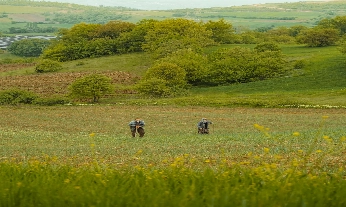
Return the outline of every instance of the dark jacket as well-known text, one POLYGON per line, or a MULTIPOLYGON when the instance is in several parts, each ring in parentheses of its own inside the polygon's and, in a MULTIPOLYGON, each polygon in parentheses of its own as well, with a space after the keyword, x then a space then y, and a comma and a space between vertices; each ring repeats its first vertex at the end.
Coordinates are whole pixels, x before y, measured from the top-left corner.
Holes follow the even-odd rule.
POLYGON ((212 124, 212 122, 204 120, 201 120, 197 125, 198 128, 209 129, 209 124, 212 124))
POLYGON ((139 120, 138 122, 134 120, 130 122, 129 125, 131 130, 137 129, 136 128, 136 126, 140 127, 144 127, 145 125, 144 121, 143 120, 139 120))

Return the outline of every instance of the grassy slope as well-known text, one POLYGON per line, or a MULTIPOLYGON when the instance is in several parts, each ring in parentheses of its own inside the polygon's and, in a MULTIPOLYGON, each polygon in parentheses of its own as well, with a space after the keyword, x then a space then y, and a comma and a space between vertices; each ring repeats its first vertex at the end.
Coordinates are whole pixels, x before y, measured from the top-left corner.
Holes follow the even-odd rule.
MULTIPOLYGON (((314 105, 345 106, 346 82, 344 81, 346 76, 346 67, 345 56, 340 53, 336 47, 314 48, 309 48, 298 45, 282 45, 283 52, 290 61, 300 60, 304 60, 306 65, 303 69, 294 71, 291 75, 287 76, 263 81, 215 87, 198 87, 192 88, 191 93, 185 97, 166 99, 158 99, 142 100, 138 99, 132 100, 111 100, 114 101, 124 101, 132 103, 161 104, 192 105, 227 106, 257 106, 264 107, 291 105, 314 105)), ((234 47, 234 45, 225 45, 221 47, 234 47)), ((209 52, 217 48, 208 48, 209 52)), ((255 45, 245 45, 252 48, 255 45)))
MULTIPOLYGON (((336 47, 314 48, 309 48, 298 45, 281 45, 283 52, 289 60, 293 61, 301 59, 305 61, 306 65, 303 69, 295 71, 292 75, 263 81, 225 86, 213 87, 197 87, 192 89, 189 95, 185 97, 161 99, 142 99, 136 95, 120 96, 103 101, 108 103, 123 102, 130 104, 162 104, 185 105, 233 106, 237 105, 244 106, 271 106, 301 104, 345 106, 346 82, 344 81, 346 76, 346 67, 345 56, 340 53, 336 47)), ((87 71, 119 71, 128 72, 138 76, 143 75, 146 70, 152 64, 149 55, 138 53, 74 61, 63 63, 64 68, 63 73, 87 71)), ((24 68, 24 69, 1 72, 0 76, 27 75, 34 74, 34 67, 24 68)), ((234 45, 224 45, 221 47, 234 47, 234 45)), ((208 48, 209 52, 218 48, 208 48)), ((255 45, 243 45, 247 47, 252 47, 255 45)))
POLYGON ((196 96, 198 97, 202 96, 211 98, 215 100, 218 99, 221 104, 227 104, 227 102, 244 102, 244 100, 249 100, 249 102, 257 101, 267 103, 273 102, 285 104, 291 104, 295 103, 304 104, 310 104, 341 105, 345 105, 346 84, 344 80, 346 76, 346 63, 344 60, 345 56, 339 53, 336 47, 318 48, 307 48, 300 46, 283 46, 283 52, 291 58, 305 60, 307 64, 303 71, 300 71, 301 75, 295 75, 279 78, 257 82, 227 86, 212 88, 194 88, 192 97, 196 96))

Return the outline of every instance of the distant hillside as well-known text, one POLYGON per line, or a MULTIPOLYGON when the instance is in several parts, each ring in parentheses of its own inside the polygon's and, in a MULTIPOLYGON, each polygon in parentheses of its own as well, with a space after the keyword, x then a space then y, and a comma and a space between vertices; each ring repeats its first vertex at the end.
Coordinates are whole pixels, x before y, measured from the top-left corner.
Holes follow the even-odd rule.
POLYGON ((237 27, 243 27, 253 29, 264 27, 271 27, 303 25, 309 27, 313 26, 322 19, 346 15, 345 1, 319 1, 288 3, 272 3, 252 5, 199 9, 180 9, 160 11, 144 11, 121 7, 89 6, 65 3, 47 2, 19 1, 0 1, 0 32, 5 34, 34 33, 51 33, 60 28, 68 28, 80 22, 93 23, 99 23, 103 24, 112 20, 116 20, 127 21, 135 23, 143 19, 154 19, 161 20, 169 18, 184 18, 199 21, 217 20, 222 18, 230 22, 237 27))

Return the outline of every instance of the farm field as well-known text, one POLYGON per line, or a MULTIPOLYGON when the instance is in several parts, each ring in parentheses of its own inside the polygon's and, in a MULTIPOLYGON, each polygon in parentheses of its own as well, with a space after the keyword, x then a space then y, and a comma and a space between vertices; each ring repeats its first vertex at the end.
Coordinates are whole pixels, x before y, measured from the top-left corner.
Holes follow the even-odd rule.
POLYGON ((78 206, 82 205, 105 206, 123 205, 130 206, 208 206, 214 203, 219 206, 240 205, 244 202, 251 206, 263 205, 270 206, 289 204, 296 206, 303 203, 307 206, 324 206, 328 203, 332 206, 342 206, 346 201, 343 195, 346 184, 344 178, 346 136, 345 125, 346 119, 344 109, 281 109, 148 106, 100 105, 82 105, 78 106, 34 107, 0 107, 0 163, 1 167, 0 174, 5 182, 0 182, 1 206, 33 206, 39 204, 46 206, 57 206, 61 205, 78 206), (146 134, 144 138, 132 138, 127 125, 130 120, 138 116, 146 121, 146 134), (200 135, 196 133, 196 124, 202 117, 206 117, 213 122, 210 135, 200 135))

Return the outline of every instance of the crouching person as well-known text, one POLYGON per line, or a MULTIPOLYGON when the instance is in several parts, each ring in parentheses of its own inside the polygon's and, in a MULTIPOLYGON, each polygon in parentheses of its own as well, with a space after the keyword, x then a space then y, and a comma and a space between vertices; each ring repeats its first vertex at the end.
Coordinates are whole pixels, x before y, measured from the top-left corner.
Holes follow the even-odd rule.
POLYGON ((209 134, 209 125, 213 123, 209 121, 205 118, 201 118, 203 119, 197 124, 198 129, 198 133, 201 134, 209 134))
POLYGON ((132 136, 132 137, 136 137, 136 133, 138 133, 141 138, 143 137, 145 133, 144 128, 145 124, 144 121, 138 118, 136 118, 136 119, 130 122, 129 124, 132 136))

